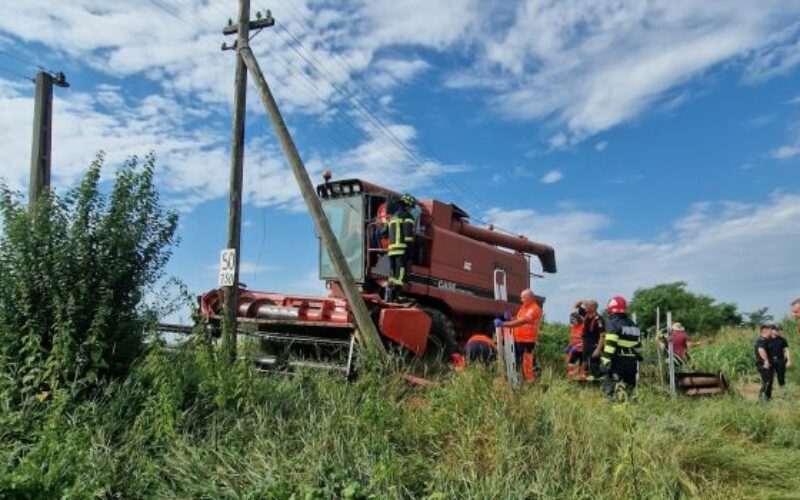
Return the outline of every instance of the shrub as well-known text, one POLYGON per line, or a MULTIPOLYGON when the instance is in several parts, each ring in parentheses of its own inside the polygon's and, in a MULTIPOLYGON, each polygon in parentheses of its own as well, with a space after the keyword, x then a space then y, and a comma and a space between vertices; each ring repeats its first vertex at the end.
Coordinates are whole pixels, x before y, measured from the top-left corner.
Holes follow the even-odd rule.
POLYGON ((7 187, 0 187, 0 212, 3 224, 0 240, 0 389, 5 406, 19 404, 37 393, 69 387, 73 394, 96 384, 101 378, 125 376, 132 361, 142 354, 147 314, 143 299, 145 291, 160 278, 175 239, 177 215, 162 208, 153 184, 155 157, 151 154, 141 160, 133 156, 117 171, 109 194, 102 193, 100 184, 103 156, 99 153, 78 187, 62 198, 46 192, 30 213, 7 187))

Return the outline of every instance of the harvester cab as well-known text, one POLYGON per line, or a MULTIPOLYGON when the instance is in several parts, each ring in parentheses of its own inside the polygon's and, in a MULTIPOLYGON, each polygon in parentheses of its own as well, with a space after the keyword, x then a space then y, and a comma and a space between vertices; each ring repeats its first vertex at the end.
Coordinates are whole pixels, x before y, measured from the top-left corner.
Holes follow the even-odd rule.
MULTIPOLYGON (((469 224, 469 215, 456 205, 435 200, 416 200, 410 211, 414 222, 405 260, 404 280, 398 291, 403 300, 387 302, 384 298, 391 276, 386 226, 394 204, 400 202, 401 194, 359 179, 332 180, 326 175, 325 182, 317 186, 317 194, 349 268, 386 346, 428 361, 446 361, 459 350, 463 340, 474 332, 492 332, 492 319, 519 308, 519 293, 529 286, 531 275, 530 256, 537 256, 543 272, 556 273, 555 253, 552 247, 531 241, 523 237, 469 224)), ((329 291, 328 297, 311 297, 240 289, 238 314, 239 330, 254 335, 260 340, 260 353, 253 357, 257 364, 266 368, 278 366, 291 368, 301 366, 324 367, 351 374, 358 341, 351 311, 326 250, 319 245, 319 276, 329 291)), ((213 290, 200 297, 202 313, 212 326, 219 326, 222 314, 222 290, 213 290)))

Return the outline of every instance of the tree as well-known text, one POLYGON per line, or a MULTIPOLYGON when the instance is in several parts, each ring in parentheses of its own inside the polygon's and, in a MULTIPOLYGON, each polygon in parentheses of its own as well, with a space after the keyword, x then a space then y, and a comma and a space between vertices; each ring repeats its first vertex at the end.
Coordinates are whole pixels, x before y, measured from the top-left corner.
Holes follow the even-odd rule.
POLYGON ((733 326, 741 324, 742 318, 738 312, 735 304, 727 303, 718 303, 711 297, 690 292, 685 282, 674 282, 636 290, 630 305, 631 310, 636 312, 641 326, 649 329, 655 326, 656 310, 659 306, 662 313, 662 325, 668 311, 672 311, 674 321, 679 321, 688 329, 697 333, 707 333, 716 331, 725 326, 733 326))
POLYGON ((747 319, 745 322, 746 325, 750 327, 758 327, 759 325, 772 322, 774 320, 774 316, 768 313, 768 307, 763 307, 761 308, 749 313, 745 313, 747 319))
POLYGON ((39 392, 67 386, 76 392, 95 385, 104 378, 126 375, 132 362, 143 352, 148 314, 143 299, 146 290, 158 281, 170 256, 177 226, 177 214, 161 207, 154 185, 155 156, 151 153, 143 161, 133 156, 117 171, 109 194, 99 188, 104 155, 98 155, 78 187, 62 198, 45 192, 30 212, 6 186, 0 186, 0 214, 3 223, 0 238, 0 396, 8 403, 20 402, 39 392))

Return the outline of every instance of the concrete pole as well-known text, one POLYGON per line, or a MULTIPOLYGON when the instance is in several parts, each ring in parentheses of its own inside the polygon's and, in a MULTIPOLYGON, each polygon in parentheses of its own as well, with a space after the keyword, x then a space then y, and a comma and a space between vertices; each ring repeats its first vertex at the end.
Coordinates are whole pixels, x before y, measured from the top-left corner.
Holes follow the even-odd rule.
POLYGON ((32 146, 29 189, 29 208, 32 210, 41 192, 50 187, 51 179, 51 149, 53 78, 48 72, 40 71, 37 75, 35 81, 36 85, 34 107, 34 116, 32 146))
POLYGON ((273 96, 256 59, 247 43, 240 39, 238 50, 250 73, 259 92, 260 97, 274 128, 313 220, 322 242, 330 257, 333 266, 351 309, 358 329, 367 347, 376 351, 384 359, 386 350, 346 261, 306 170, 273 96))

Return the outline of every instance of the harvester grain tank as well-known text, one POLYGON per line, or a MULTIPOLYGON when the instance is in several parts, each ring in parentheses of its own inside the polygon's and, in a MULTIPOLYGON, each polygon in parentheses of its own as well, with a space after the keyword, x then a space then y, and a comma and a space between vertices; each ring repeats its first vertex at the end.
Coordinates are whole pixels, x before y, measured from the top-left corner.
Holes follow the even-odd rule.
MULTIPOLYGON (((386 345, 431 360, 446 360, 471 333, 491 331, 493 318, 507 311, 516 311, 520 302, 519 293, 530 285, 532 256, 538 257, 543 272, 556 273, 555 251, 552 247, 526 238, 471 224, 467 213, 456 205, 432 199, 417 201, 414 212, 416 222, 407 280, 401 292, 404 299, 401 303, 387 303, 383 299, 389 276, 389 265, 382 239, 383 213, 400 197, 399 193, 359 179, 332 180, 328 179, 317 187, 317 194, 373 319, 386 345)), ((260 337, 265 353, 256 360, 264 366, 279 364, 292 366, 307 364, 351 371, 354 348, 357 344, 353 318, 326 251, 319 247, 319 277, 330 291, 328 297, 314 297, 241 289, 238 310, 240 329, 260 337)), ((212 290, 201 296, 201 312, 213 326, 219 326, 222 313, 222 291, 212 290)))

